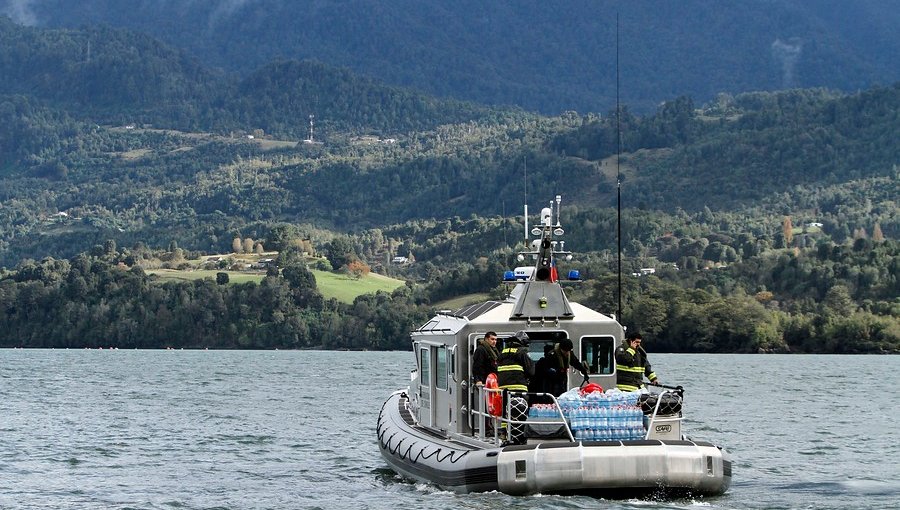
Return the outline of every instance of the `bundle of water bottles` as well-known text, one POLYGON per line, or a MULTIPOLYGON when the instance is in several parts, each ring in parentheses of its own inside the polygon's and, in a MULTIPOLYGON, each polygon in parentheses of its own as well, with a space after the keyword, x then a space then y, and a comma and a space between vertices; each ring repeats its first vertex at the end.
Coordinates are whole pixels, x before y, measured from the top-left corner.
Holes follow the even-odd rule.
MULTIPOLYGON (((577 388, 565 393, 558 398, 559 405, 576 439, 595 441, 644 439, 646 431, 644 425, 644 414, 638 403, 641 392, 623 392, 617 389, 612 389, 606 392, 596 391, 582 395, 577 388)), ((558 413, 554 405, 537 404, 531 407, 535 417, 559 417, 558 413)))

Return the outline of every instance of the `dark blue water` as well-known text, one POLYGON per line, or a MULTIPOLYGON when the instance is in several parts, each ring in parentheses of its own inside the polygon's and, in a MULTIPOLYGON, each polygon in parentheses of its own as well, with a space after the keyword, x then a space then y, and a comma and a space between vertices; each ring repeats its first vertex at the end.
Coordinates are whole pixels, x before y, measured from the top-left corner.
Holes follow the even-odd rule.
POLYGON ((551 509, 610 508, 847 509, 900 507, 899 357, 879 356, 650 355, 662 382, 686 386, 687 433, 727 446, 735 458, 733 486, 724 497, 668 501, 613 501, 557 496, 512 497, 500 494, 457 495, 400 479, 387 469, 378 452, 374 428, 381 403, 391 391, 406 385, 412 363, 411 353, 33 350, 0 350, 0 508, 281 509, 392 509, 551 509))

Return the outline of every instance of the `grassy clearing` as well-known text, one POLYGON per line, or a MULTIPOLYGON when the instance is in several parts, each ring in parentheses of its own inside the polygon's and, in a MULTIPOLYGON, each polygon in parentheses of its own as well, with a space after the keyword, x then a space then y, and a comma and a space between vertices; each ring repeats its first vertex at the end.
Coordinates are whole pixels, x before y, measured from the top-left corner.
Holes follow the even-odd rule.
MULTIPOLYGON (((351 276, 311 269, 316 279, 318 289, 326 299, 333 298, 346 303, 352 303, 357 296, 381 291, 390 292, 403 285, 403 281, 372 273, 358 280, 351 276)), ((196 269, 191 270, 154 269, 146 272, 158 276, 160 281, 187 281, 208 278, 215 280, 217 273, 224 272, 229 275, 229 284, 238 284, 252 281, 258 283, 266 276, 263 272, 256 272, 209 270, 196 269)))
POLYGON ((397 280, 378 274, 372 273, 358 280, 349 275, 311 269, 316 279, 317 287, 325 298, 334 298, 342 302, 351 303, 358 295, 370 294, 380 291, 391 292, 405 283, 401 280, 397 280))
MULTIPOLYGON (((245 142, 249 141, 255 143, 264 151, 287 148, 292 148, 297 146, 298 141, 282 140, 277 140, 265 138, 248 138, 241 136, 236 138, 229 136, 225 136, 204 132, 190 132, 166 129, 142 128, 126 128, 122 126, 108 128, 110 131, 119 132, 142 133, 147 132, 162 133, 199 141, 214 140, 222 141, 228 143, 245 142)), ((140 149, 136 151, 130 151, 118 154, 127 160, 134 160, 147 154, 150 150, 144 149, 140 149)), ((177 151, 188 150, 193 147, 183 147, 175 150, 177 151)))
POLYGON ((297 146, 297 142, 295 141, 274 140, 266 139, 258 139, 254 140, 264 151, 287 148, 293 148, 297 146))
POLYGON ((265 273, 252 273, 236 271, 206 270, 199 269, 186 271, 169 269, 155 269, 153 270, 148 270, 147 273, 159 276, 160 281, 188 281, 209 278, 215 281, 217 273, 224 272, 229 275, 229 283, 237 284, 252 281, 258 283, 264 278, 265 273))

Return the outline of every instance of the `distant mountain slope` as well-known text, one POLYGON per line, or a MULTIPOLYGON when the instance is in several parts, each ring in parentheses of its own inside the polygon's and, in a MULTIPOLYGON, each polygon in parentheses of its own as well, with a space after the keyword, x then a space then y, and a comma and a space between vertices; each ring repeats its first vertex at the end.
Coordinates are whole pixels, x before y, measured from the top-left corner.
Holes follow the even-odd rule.
POLYGON ((257 125, 266 131, 298 137, 305 135, 308 115, 315 115, 320 129, 360 132, 382 131, 393 134, 415 130, 432 129, 440 124, 463 122, 489 115, 489 108, 459 101, 439 99, 406 89, 387 86, 375 80, 361 77, 345 69, 337 69, 315 62, 279 61, 262 67, 238 84, 234 93, 225 99, 223 107, 230 117, 236 117, 248 125, 257 125))
MULTIPOLYGON (((162 247, 175 240, 180 247, 216 252, 227 251, 236 232, 256 239, 276 222, 313 223, 319 227, 351 231, 417 219, 513 215, 523 196, 526 163, 529 203, 563 193, 572 215, 585 211, 584 240, 600 251, 614 231, 608 206, 615 204, 615 172, 608 154, 614 151, 614 119, 568 115, 550 118, 521 116, 442 126, 432 131, 402 136, 393 144, 344 140, 317 146, 299 143, 265 151, 263 140, 168 131, 94 126, 20 97, 0 98, 0 149, 15 149, 0 175, 0 265, 12 265, 24 257, 69 256, 111 239, 126 247, 139 242, 162 247)), ((900 196, 899 147, 893 134, 900 131, 900 86, 835 97, 816 90, 740 97, 724 112, 707 111, 700 116, 688 101, 675 100, 652 117, 624 117, 623 204, 651 215, 739 211, 758 206, 753 221, 776 222, 795 211, 842 228, 871 228, 874 221, 892 239, 900 232, 895 197, 900 196)), ((659 222, 641 221, 628 230, 647 244, 666 231, 659 222)), ((734 223, 721 228, 731 230, 744 228, 734 223)))
MULTIPOLYGON (((274 222, 307 223, 348 231, 419 219, 511 214, 527 188, 529 197, 549 197, 562 192, 571 206, 593 211, 615 203, 616 116, 566 114, 549 117, 440 99, 362 77, 349 70, 309 61, 276 61, 244 76, 212 71, 180 51, 143 35, 110 28, 52 29, 24 27, 2 19, 0 28, 0 255, 7 264, 24 258, 76 253, 112 237, 128 246, 138 241, 162 247, 172 241, 191 249, 226 251, 236 231, 256 237, 274 222), (315 114, 321 145, 296 143, 306 136, 309 114, 315 114)), ((624 204, 674 214, 738 209, 790 193, 793 188, 862 182, 857 204, 874 197, 870 212, 889 236, 899 231, 893 206, 882 197, 898 194, 900 84, 849 94, 817 89, 725 95, 699 107, 686 95, 666 101, 651 115, 634 115, 628 107, 622 110, 624 204)), ((786 214, 796 206, 781 198, 768 214, 786 214)), ((817 197, 801 206, 812 211, 823 201, 817 197)))
MULTIPOLYGON (((748 205, 797 185, 825 185, 845 183, 857 179, 895 175, 900 158, 900 146, 896 135, 900 130, 900 84, 849 95, 837 95, 820 90, 797 90, 775 93, 748 93, 700 111, 685 97, 665 103, 654 116, 635 117, 623 112, 623 161, 628 203, 638 206, 671 211, 678 207, 692 212, 707 207, 720 210, 729 210, 748 205)), ((578 154, 590 159, 601 159, 615 154, 615 118, 604 118, 583 125, 554 139, 549 146, 561 154, 578 154)))
POLYGON ((659 101, 686 94, 703 103, 721 91, 733 93, 786 88, 826 87, 849 91, 900 81, 900 10, 894 0, 774 0, 742 1, 682 0, 677 2, 604 0, 557 3, 532 0, 501 2, 420 0, 319 2, 223 0, 190 1, 176 0, 0 0, 0 10, 22 23, 45 26, 77 26, 102 23, 144 31, 196 55, 207 64, 248 73, 276 58, 314 59, 333 66, 344 66, 395 85, 411 86, 439 96, 448 96, 490 104, 514 104, 551 114, 566 110, 605 112, 613 107, 615 94, 616 16, 620 23, 621 99, 637 111, 650 112, 659 101))
POLYGON ((0 93, 28 95, 73 109, 104 111, 127 108, 134 113, 161 105, 195 100, 210 93, 214 81, 221 80, 221 73, 213 73, 194 59, 145 35, 106 27, 77 30, 48 30, 23 27, 14 24, 7 18, 0 17, 0 93))
MULTIPOLYGON (((494 114, 494 109, 454 100, 438 99, 418 92, 391 86, 349 71, 314 62, 280 61, 269 64, 245 77, 211 70, 183 52, 142 34, 108 27, 77 29, 44 29, 17 25, 0 16, 0 95, 30 96, 30 106, 36 106, 36 100, 94 123, 125 124, 151 124, 157 127, 218 132, 264 130, 267 134, 298 139, 306 137, 309 114, 317 116, 320 136, 329 132, 404 132, 417 129, 432 129, 439 124, 470 121, 494 114)), ((0 159, 11 150, 0 146, 0 159)))

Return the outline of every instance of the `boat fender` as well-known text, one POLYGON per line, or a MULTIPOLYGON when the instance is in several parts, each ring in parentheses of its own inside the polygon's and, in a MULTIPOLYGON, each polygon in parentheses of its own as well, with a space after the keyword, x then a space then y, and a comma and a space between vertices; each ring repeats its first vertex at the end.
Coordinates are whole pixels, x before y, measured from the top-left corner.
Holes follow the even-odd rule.
MULTIPOLYGON (((502 408, 502 394, 497 391, 486 391, 485 396, 488 413, 494 416, 500 416, 502 408)), ((498 388, 497 377, 495 373, 489 373, 484 384, 486 390, 497 390, 498 388)))

